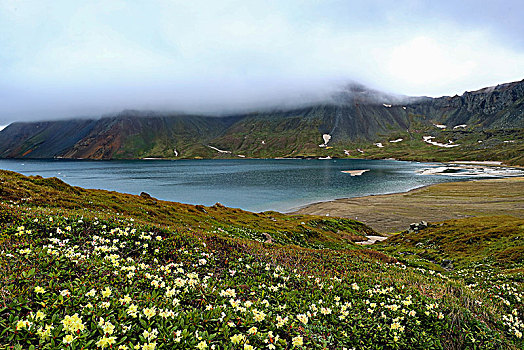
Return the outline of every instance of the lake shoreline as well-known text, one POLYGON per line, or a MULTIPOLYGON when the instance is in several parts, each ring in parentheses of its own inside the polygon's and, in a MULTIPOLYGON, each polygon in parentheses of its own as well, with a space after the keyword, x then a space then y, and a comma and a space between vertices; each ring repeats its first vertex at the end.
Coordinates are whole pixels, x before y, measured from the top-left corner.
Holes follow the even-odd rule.
POLYGON ((510 177, 499 179, 474 179, 466 181, 441 183, 423 186, 404 192, 338 199, 310 204, 285 213, 292 215, 303 214, 344 217, 354 219, 362 222, 382 233, 389 233, 407 229, 410 223, 422 221, 434 222, 476 216, 499 215, 510 215, 524 218, 524 177, 510 177))

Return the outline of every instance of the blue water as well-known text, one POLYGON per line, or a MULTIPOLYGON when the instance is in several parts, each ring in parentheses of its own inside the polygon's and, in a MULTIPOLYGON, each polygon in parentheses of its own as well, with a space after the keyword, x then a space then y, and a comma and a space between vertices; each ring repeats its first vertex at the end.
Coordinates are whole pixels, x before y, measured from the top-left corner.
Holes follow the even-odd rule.
POLYGON ((415 171, 432 165, 427 163, 409 162, 389 160, 365 160, 343 159, 332 160, 272 159, 243 159, 239 160, 149 160, 123 161, 47 160, 0 160, 0 169, 12 170, 27 175, 56 176, 69 184, 89 188, 103 189, 139 195, 142 190, 159 199, 195 204, 212 205, 219 202, 227 206, 240 208, 256 212, 270 210, 285 212, 310 203, 341 198, 378 194, 402 192, 423 186, 458 179, 435 175, 418 175, 415 171), (371 169, 360 176, 351 176, 340 171, 357 169, 371 169))

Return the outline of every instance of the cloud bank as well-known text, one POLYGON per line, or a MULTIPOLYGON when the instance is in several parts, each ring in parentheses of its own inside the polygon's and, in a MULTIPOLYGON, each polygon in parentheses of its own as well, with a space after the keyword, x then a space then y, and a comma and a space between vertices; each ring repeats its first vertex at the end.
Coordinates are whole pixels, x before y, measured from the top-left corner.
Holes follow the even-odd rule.
POLYGON ((195 112, 215 112, 299 103, 320 100, 348 82, 356 81, 377 89, 401 94, 434 96, 460 94, 465 91, 524 78, 524 25, 520 14, 524 12, 522 1, 462 1, 458 4, 452 1, 431 2, 410 0, 390 1, 186 1, 151 0, 147 1, 26 1, 0 0, 0 126, 12 121, 98 115, 128 109, 173 110, 195 112))

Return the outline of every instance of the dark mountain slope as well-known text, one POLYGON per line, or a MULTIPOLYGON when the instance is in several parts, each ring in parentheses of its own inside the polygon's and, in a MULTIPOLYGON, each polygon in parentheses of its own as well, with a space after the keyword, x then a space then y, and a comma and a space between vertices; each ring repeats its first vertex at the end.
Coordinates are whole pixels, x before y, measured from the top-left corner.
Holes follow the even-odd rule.
POLYGON ((524 128, 524 79, 523 81, 508 83, 486 88, 471 92, 466 92, 461 96, 434 98, 436 99, 425 98, 409 105, 409 111, 418 114, 423 115, 438 122, 452 127, 463 124, 475 126, 478 128, 505 129, 524 128))
POLYGON ((24 157, 31 158, 46 158, 58 156, 70 149, 92 131, 96 123, 95 121, 79 119, 77 120, 70 120, 28 123, 13 123, 0 132, 0 158, 24 157))
POLYGON ((174 157, 178 155, 185 156, 205 155, 211 151, 203 145, 209 140, 218 135, 235 122, 237 118, 219 118, 183 115, 166 116, 154 114, 132 112, 123 112, 117 117, 99 119, 89 134, 77 143, 69 150, 62 155, 67 158, 86 158, 97 159, 159 157, 174 157))

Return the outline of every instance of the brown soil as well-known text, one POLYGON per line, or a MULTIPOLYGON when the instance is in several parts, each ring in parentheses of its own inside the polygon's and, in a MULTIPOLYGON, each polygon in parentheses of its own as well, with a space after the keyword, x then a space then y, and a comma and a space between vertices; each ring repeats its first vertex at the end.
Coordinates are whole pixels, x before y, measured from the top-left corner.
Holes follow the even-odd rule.
POLYGON ((295 212, 297 214, 306 214, 339 216, 358 220, 370 226, 379 232, 384 233, 396 232, 407 229, 410 223, 423 221, 434 222, 475 216, 508 215, 524 218, 524 177, 513 178, 437 184, 405 193, 371 196, 336 200, 312 204, 295 212))

